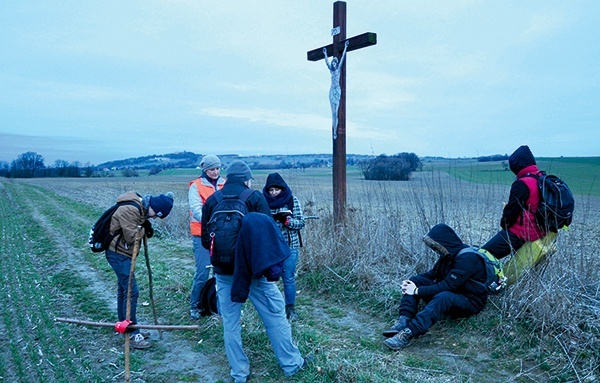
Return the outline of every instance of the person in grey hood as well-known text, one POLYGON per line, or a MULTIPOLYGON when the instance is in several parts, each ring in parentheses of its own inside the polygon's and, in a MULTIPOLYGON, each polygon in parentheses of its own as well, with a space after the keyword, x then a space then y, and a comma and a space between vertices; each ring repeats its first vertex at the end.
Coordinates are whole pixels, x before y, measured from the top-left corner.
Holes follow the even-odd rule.
POLYGON ((383 343, 392 350, 399 350, 410 345, 412 339, 424 334, 440 319, 444 316, 448 316, 452 318, 463 318, 475 315, 483 309, 487 301, 487 295, 484 285, 486 278, 485 266, 483 260, 475 253, 470 251, 459 254, 461 250, 470 247, 462 241, 452 228, 444 224, 438 224, 433 227, 423 239, 424 243, 438 254, 439 258, 430 271, 412 277, 402 282, 402 290, 403 296, 400 304, 399 317, 391 328, 382 333, 386 338, 383 343), (426 303, 422 310, 418 310, 421 299, 426 303))

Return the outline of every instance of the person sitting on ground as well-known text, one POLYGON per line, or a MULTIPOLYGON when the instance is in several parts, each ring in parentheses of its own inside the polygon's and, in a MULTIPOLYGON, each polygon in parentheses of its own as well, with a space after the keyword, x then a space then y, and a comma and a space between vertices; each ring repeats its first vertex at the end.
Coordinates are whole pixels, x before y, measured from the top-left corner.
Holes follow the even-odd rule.
MULTIPOLYGON (((172 192, 155 196, 148 195, 142 196, 133 191, 119 195, 116 202, 134 202, 138 206, 130 205, 119 206, 112 216, 110 226, 110 235, 121 234, 115 236, 105 253, 107 261, 113 269, 117 278, 118 285, 117 296, 117 313, 119 322, 126 320, 127 296, 132 260, 136 237, 139 231, 139 239, 145 236, 150 239, 153 235, 154 231, 148 218, 159 218, 163 219, 169 215, 174 203, 174 196, 172 192)), ((137 329, 130 333, 131 347, 138 349, 145 349, 151 347, 151 343, 145 340, 150 335, 137 329)), ((138 286, 136 282, 135 275, 131 275, 132 281, 132 286, 130 308, 130 320, 133 325, 137 323, 136 311, 139 294, 138 286)))
POLYGON ((207 281, 209 276, 210 259, 208 250, 203 247, 201 237, 202 229, 201 225, 202 217, 202 208, 207 199, 217 190, 221 190, 226 180, 220 176, 221 162, 217 156, 213 155, 206 155, 201 159, 200 166, 202 172, 201 176, 195 180, 189 183, 188 195, 190 219, 190 229, 192 234, 194 255, 196 269, 192 284, 190 299, 190 315, 191 319, 198 319, 201 317, 198 305, 202 288, 207 281))
POLYGON ((509 158, 508 162, 511 171, 516 175, 517 179, 512 183, 508 201, 504 207, 500 222, 501 230, 485 244, 481 248, 486 250, 499 259, 503 258, 518 250, 527 242, 532 242, 545 236, 547 232, 537 224, 535 216, 540 200, 540 194, 537 184, 537 178, 530 175, 541 175, 534 157, 528 146, 524 145, 516 149, 509 158))
POLYGON ((402 282, 402 290, 403 296, 400 304, 399 317, 390 329, 383 332, 385 337, 384 344, 392 350, 399 350, 408 346, 413 338, 423 335, 440 319, 444 316, 448 316, 452 318, 464 318, 478 314, 484 307, 487 301, 487 294, 484 284, 486 277, 484 261, 474 252, 467 252, 459 253, 462 249, 470 247, 462 241, 452 228, 444 224, 438 224, 433 227, 423 239, 424 243, 438 254, 439 258, 430 271, 412 277, 402 282), (421 300, 426 303, 422 310, 418 311, 421 300))
POLYGON ((295 277, 296 269, 299 253, 299 247, 301 246, 300 231, 305 225, 305 221, 299 200, 292 193, 292 191, 279 173, 272 173, 267 176, 266 184, 263 189, 263 194, 269 205, 272 215, 291 250, 291 256, 287 258, 284 264, 284 272, 282 277, 286 306, 285 304, 286 318, 291 321, 298 319, 295 311, 296 291, 296 282, 295 277))

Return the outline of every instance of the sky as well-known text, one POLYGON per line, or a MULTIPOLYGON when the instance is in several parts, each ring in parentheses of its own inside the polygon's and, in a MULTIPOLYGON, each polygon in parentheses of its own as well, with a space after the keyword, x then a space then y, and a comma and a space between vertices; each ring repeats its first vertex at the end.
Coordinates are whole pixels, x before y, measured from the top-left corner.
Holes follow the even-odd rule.
MULTIPOLYGON (((331 75, 324 61, 307 61, 307 52, 332 43, 333 1, 314 0, 290 1, 273 0, 227 1, 201 0, 59 1, 0 1, 0 161, 10 162, 29 150, 41 154, 47 166, 58 160, 94 164, 133 157, 189 151, 201 154, 239 154, 243 155, 331 153, 333 148, 329 97, 331 75)), ((457 0, 453 1, 347 0, 347 38, 367 32, 377 33, 377 45, 349 52, 346 58, 347 153, 376 155, 409 152, 422 156, 471 157, 509 153, 526 143, 537 157, 600 156, 600 0, 532 1, 457 0)))

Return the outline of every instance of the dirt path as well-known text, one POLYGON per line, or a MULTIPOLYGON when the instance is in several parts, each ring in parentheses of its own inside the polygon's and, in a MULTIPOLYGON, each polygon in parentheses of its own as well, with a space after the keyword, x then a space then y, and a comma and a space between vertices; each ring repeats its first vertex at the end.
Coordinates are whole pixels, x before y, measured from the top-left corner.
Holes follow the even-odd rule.
MULTIPOLYGON (((75 273, 88 283, 86 287, 93 295, 97 299, 101 300, 116 318, 115 295, 116 286, 114 281, 108 282, 99 277, 97 272, 92 264, 88 262, 79 249, 73 247, 71 243, 72 233, 69 226, 58 226, 49 219, 49 214, 60 215, 69 222, 76 223, 86 222, 91 225, 87 218, 70 211, 54 200, 46 198, 44 194, 40 192, 28 194, 27 209, 43 229, 47 238, 51 238, 56 248, 61 249, 61 256, 64 262, 55 263, 53 273, 69 272, 75 273), (42 204, 47 209, 39 209, 42 204)), ((177 382, 176 377, 178 372, 185 371, 186 376, 196 376, 200 382, 215 382, 221 379, 227 379, 228 370, 222 366, 217 366, 213 360, 194 349, 192 342, 178 338, 174 332, 164 331, 161 340, 157 331, 151 331, 151 338, 154 351, 149 358, 141 357, 142 365, 136 368, 132 376, 136 382, 143 382, 145 375, 153 376, 153 381, 177 382)), ((121 342, 117 339, 111 342, 113 353, 122 354, 117 345, 121 342)), ((118 361, 113 358, 108 358, 114 360, 107 362, 119 366, 118 361)), ((132 352, 141 354, 147 351, 133 350, 132 352)), ((165 318, 159 318, 159 323, 166 323, 165 318)), ((119 381, 119 375, 115 374, 115 380, 119 381)))

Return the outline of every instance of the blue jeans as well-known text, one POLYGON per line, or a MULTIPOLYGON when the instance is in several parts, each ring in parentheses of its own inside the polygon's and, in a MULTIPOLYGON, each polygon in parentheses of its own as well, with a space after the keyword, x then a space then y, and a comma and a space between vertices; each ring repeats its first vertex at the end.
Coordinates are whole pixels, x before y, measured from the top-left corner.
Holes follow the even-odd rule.
POLYGON ((209 268, 206 267, 211 265, 209 251, 202 246, 201 236, 193 236, 193 245, 196 269, 192 284, 190 299, 190 309, 192 310, 197 309, 197 305, 200 299, 200 293, 202 288, 208 279, 209 275, 209 268))
POLYGON ((282 278, 284 290, 285 300, 285 305, 294 305, 296 296, 296 285, 295 276, 296 268, 298 257, 299 252, 297 248, 295 249, 291 249, 291 256, 284 261, 283 268, 284 268, 282 278))
MULTIPOLYGON (((304 361, 296 345, 292 341, 291 327, 286 318, 283 298, 275 282, 268 282, 265 277, 251 280, 249 298, 255 308, 263 323, 275 355, 285 376, 292 376, 303 366, 304 361)), ((220 313, 223 323, 225 350, 231 368, 230 374, 236 383, 245 383, 250 371, 250 366, 248 358, 243 350, 241 331, 241 315, 242 303, 231 302, 231 288, 233 281, 233 275, 216 274, 218 300, 220 313)))
MULTIPOLYGON (((105 255, 108 262, 113 269, 117 277, 118 288, 117 293, 117 307, 118 321, 123 321, 126 319, 127 297, 127 293, 129 286, 129 279, 131 268, 132 258, 106 249, 105 255)), ((133 274, 132 279, 131 304, 130 319, 133 324, 137 323, 136 313, 139 291, 135 277, 133 274)), ((138 328, 131 333, 134 334, 139 333, 138 328)))

